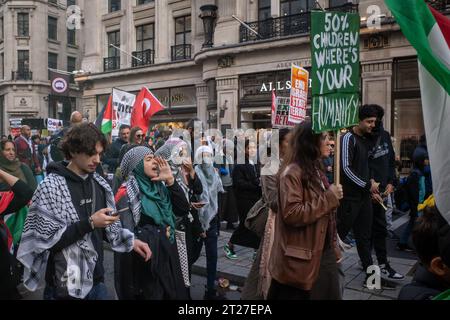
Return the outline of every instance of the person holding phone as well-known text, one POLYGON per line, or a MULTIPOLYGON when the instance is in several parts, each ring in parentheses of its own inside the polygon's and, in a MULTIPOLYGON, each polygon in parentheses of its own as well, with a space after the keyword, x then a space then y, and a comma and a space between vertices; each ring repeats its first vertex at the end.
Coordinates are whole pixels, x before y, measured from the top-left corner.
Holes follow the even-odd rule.
POLYGON ((195 167, 195 171, 199 177, 203 187, 203 192, 200 197, 199 206, 203 206, 198 209, 199 217, 203 231, 200 238, 202 238, 197 247, 197 252, 200 252, 204 243, 205 247, 207 264, 207 283, 204 300, 221 300, 223 298, 217 294, 215 283, 217 272, 218 248, 218 238, 219 232, 218 225, 218 196, 219 192, 224 192, 221 180, 219 174, 213 166, 213 151, 211 147, 207 146, 202 146, 196 150, 195 160, 198 165, 195 167))
POLYGON ((113 251, 124 252, 136 251, 142 261, 148 261, 152 255, 149 246, 134 237, 133 233, 120 227, 119 217, 111 217, 110 213, 115 211, 114 196, 108 182, 95 171, 100 163, 100 157, 107 145, 106 138, 94 124, 83 123, 71 128, 63 139, 62 150, 68 162, 64 161, 51 163, 48 168, 48 176, 37 188, 29 210, 17 255, 17 259, 25 266, 24 285, 30 291, 36 291, 41 281, 45 279, 46 285, 44 300, 70 300, 74 299, 101 300, 108 299, 103 262, 104 258, 103 240, 108 240, 113 251))
POLYGON ((176 226, 176 217, 186 215, 189 205, 182 189, 175 179, 167 161, 159 157, 155 157, 149 148, 143 146, 139 146, 132 149, 125 154, 121 164, 121 170, 126 180, 117 193, 115 199, 122 227, 134 233, 137 238, 150 246, 152 253, 152 258, 148 261, 144 261, 136 255, 127 253, 116 253, 114 258, 115 262, 115 289, 120 300, 184 300, 188 298, 177 249, 176 226))

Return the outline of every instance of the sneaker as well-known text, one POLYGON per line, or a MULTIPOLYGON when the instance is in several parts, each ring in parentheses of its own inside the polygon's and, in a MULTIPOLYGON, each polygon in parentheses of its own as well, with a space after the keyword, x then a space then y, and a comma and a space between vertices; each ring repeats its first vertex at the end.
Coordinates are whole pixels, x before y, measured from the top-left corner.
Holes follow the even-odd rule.
MULTIPOLYGON (((381 278, 380 281, 381 288, 378 289, 379 290, 395 290, 397 289, 397 285, 394 283, 385 279, 381 278)), ((369 275, 367 275, 363 283, 363 288, 365 288, 371 290, 378 290, 376 289, 378 288, 373 289, 369 289, 367 283, 367 281, 369 277, 369 275)))
POLYGON ((388 264, 381 264, 380 266, 381 276, 390 280, 398 280, 396 281, 404 280, 405 277, 397 272, 388 264))
POLYGON ((397 250, 408 252, 414 252, 414 249, 409 246, 410 245, 398 243, 397 246, 397 250))
POLYGON ((228 259, 235 260, 238 258, 236 254, 233 249, 230 248, 228 244, 226 244, 223 248, 226 256, 228 259))

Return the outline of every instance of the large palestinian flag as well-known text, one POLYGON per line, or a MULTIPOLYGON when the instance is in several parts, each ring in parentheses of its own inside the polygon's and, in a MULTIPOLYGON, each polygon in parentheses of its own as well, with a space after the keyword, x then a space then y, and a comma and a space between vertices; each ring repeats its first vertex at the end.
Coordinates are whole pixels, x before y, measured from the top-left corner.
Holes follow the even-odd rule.
POLYGON ((426 4, 425 0, 384 0, 392 12, 403 33, 417 52, 419 64, 419 75, 421 87, 422 104, 426 134, 432 174, 433 186, 437 207, 450 224, 450 20, 426 4))

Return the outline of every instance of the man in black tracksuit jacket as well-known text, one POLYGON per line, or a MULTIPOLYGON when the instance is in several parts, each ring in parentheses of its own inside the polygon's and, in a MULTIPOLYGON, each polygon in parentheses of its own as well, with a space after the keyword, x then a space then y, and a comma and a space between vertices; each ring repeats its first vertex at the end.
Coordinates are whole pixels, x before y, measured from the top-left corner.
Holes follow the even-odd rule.
MULTIPOLYGON (((395 169, 395 152, 393 148, 390 134, 384 129, 382 121, 384 114, 384 109, 378 105, 373 105, 378 111, 377 121, 370 138, 369 161, 370 176, 379 184, 379 191, 386 196, 391 195, 394 189, 395 169)), ((396 272, 389 264, 387 258, 387 253, 386 244, 387 234, 386 211, 377 201, 372 201, 373 212, 372 235, 372 241, 381 271, 381 275, 386 278, 392 280, 403 280, 404 276, 396 272)))
POLYGON ((365 105, 360 108, 359 113, 360 123, 342 137, 341 150, 341 172, 344 197, 338 210, 337 217, 337 225, 338 233, 341 239, 345 238, 350 230, 353 229, 357 246, 358 253, 363 265, 364 271, 373 264, 371 253, 372 208, 371 193, 376 192, 377 186, 371 178, 368 162, 368 153, 369 143, 366 137, 374 128, 377 117, 377 111, 373 106, 365 105))

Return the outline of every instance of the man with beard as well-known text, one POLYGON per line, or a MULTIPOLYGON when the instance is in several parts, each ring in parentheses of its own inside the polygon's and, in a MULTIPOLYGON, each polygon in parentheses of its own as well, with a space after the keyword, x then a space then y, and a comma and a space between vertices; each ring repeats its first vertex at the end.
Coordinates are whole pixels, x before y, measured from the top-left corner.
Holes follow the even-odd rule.
POLYGON ((375 194, 372 203, 373 214, 372 229, 372 242, 380 268, 382 277, 386 280, 403 280, 404 276, 395 271, 389 264, 387 258, 386 240, 388 235, 387 230, 386 211, 380 203, 387 203, 394 191, 395 169, 395 152, 393 148, 390 133, 384 129, 382 120, 384 116, 384 109, 378 105, 372 105, 377 111, 377 118, 375 126, 370 136, 369 161, 370 175, 379 184, 379 193, 375 194))

